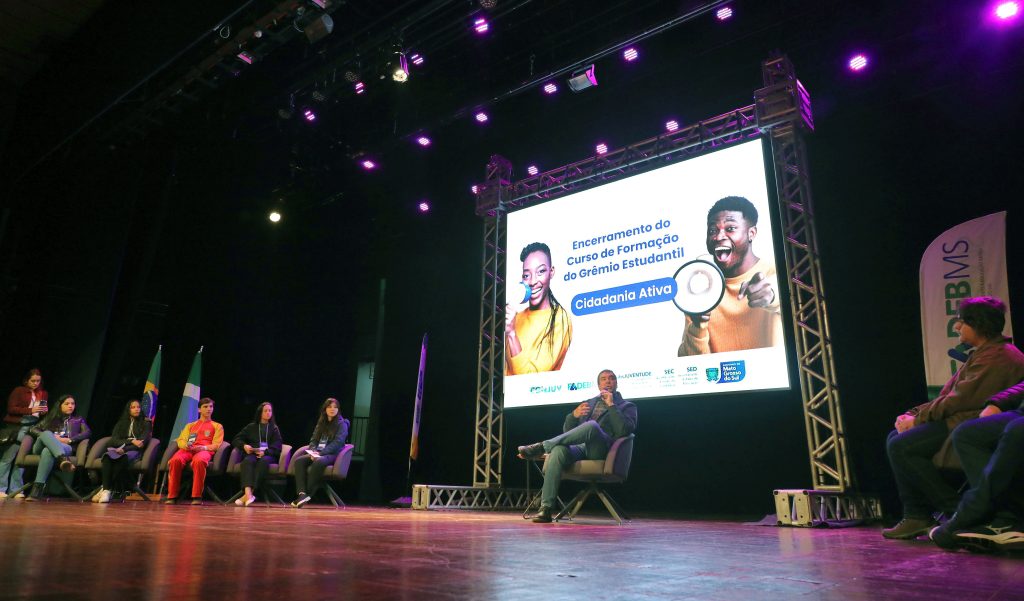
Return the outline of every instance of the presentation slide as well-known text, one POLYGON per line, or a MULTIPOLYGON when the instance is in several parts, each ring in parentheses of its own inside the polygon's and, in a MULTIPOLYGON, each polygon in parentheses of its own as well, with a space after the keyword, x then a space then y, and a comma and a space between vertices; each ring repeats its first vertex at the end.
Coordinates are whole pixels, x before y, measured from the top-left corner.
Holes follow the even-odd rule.
POLYGON ((629 400, 790 387, 782 322, 779 275, 774 249, 772 219, 761 140, 755 140, 507 214, 507 248, 504 407, 508 408, 579 402, 598 394, 596 378, 602 368, 617 373, 619 390, 629 400))

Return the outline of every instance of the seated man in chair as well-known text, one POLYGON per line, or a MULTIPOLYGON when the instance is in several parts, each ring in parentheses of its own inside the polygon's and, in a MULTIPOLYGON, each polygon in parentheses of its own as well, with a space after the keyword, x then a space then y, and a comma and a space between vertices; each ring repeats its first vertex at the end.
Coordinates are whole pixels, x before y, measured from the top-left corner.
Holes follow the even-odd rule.
POLYGON ((538 443, 518 447, 518 456, 527 459, 549 455, 545 466, 540 509, 532 521, 539 523, 551 523, 552 513, 563 471, 577 461, 584 459, 599 460, 605 458, 613 440, 634 433, 637 423, 637 407, 631 402, 624 400, 617 390, 617 378, 611 370, 603 370, 598 374, 597 383, 601 394, 578 405, 565 419, 563 426, 563 434, 538 443))
POLYGON ((895 527, 883 530, 883 536, 890 539, 912 539, 925 534, 936 524, 931 513, 937 511, 950 516, 957 507, 958 497, 955 490, 944 480, 932 461, 933 456, 950 446, 949 433, 959 424, 977 418, 990 397, 1024 379, 1024 355, 1002 333, 1005 323, 1005 303, 988 296, 963 299, 954 326, 961 341, 975 348, 960 370, 948 381, 935 399, 914 408, 896 418, 895 425, 887 440, 887 451, 903 507, 903 518, 895 527))
POLYGON ((184 427, 176 441, 178 450, 168 463, 168 494, 165 503, 174 504, 179 494, 182 474, 186 464, 191 464, 193 471, 192 496, 191 504, 201 506, 203 493, 205 486, 206 470, 214 455, 218 450, 224 438, 223 426, 211 420, 215 402, 209 398, 201 398, 198 404, 200 418, 184 427))

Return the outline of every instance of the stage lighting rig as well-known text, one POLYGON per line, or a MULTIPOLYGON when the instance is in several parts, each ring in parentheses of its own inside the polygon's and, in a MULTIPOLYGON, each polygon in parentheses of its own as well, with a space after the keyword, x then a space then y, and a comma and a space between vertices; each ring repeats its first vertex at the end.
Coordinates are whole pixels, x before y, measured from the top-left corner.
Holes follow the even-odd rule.
POLYGON ((405 83, 409 77, 409 69, 407 59, 403 52, 399 51, 397 54, 397 59, 392 65, 393 69, 391 75, 393 80, 400 83, 405 83))
POLYGON ((588 88, 598 85, 595 73, 595 64, 591 65, 573 72, 571 76, 566 83, 573 92, 579 92, 588 88))

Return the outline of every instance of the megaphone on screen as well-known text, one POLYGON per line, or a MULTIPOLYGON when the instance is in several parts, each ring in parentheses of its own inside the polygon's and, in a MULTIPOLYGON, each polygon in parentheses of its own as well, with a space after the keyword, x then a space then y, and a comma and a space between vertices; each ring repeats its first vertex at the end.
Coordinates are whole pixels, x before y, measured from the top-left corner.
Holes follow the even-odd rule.
POLYGON ((725 290, 725 276, 721 270, 716 264, 709 260, 698 258, 686 263, 677 270, 673 277, 677 285, 677 289, 673 302, 680 311, 690 314, 705 314, 710 312, 718 306, 724 296, 725 290))

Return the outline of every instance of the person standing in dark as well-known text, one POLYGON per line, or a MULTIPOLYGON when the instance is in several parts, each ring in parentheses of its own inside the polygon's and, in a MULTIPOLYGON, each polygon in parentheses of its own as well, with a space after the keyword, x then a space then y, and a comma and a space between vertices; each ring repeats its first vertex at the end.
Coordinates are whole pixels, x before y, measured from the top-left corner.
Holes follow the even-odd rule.
POLYGON ((254 420, 239 432, 232 441, 232 446, 243 453, 240 465, 240 479, 243 490, 242 496, 234 502, 239 506, 250 506, 255 500, 254 491, 259 488, 268 473, 270 465, 278 462, 283 445, 282 436, 274 418, 273 408, 270 402, 263 402, 257 407, 254 420))
POLYGON ((105 452, 101 459, 102 488, 91 498, 92 502, 101 503, 109 503, 113 490, 122 486, 121 479, 124 470, 140 458, 148 445, 152 434, 152 424, 141 413, 141 402, 133 398, 126 405, 122 415, 114 427, 105 452))
POLYGON ((295 481, 297 496, 291 505, 296 508, 300 508, 311 500, 312 496, 319 487, 325 470, 328 466, 332 465, 344 446, 349 432, 349 421, 340 415, 338 400, 328 397, 320 407, 319 416, 307 449, 293 460, 295 481))
POLYGON ((633 433, 637 426, 637 408, 633 403, 625 400, 617 391, 617 376, 610 370, 603 370, 598 375, 597 382, 600 394, 579 404, 565 419, 563 425, 563 434, 541 442, 518 447, 518 455, 525 459, 533 459, 548 454, 545 465, 540 509, 532 520, 537 523, 550 523, 562 473, 577 461, 584 459, 600 460, 606 457, 612 442, 616 439, 633 433))
MULTIPOLYGON (((30 428, 37 423, 48 411, 48 395, 44 389, 40 369, 31 369, 26 373, 21 386, 15 387, 9 395, 4 423, 5 427, 16 429, 14 440, 0 454, 0 499, 8 498, 8 493, 23 489, 23 468, 14 467, 14 462, 23 439, 30 428)), ((24 493, 18 493, 18 498, 24 498, 24 493)))
POLYGON ((996 298, 985 296, 961 300, 955 326, 960 342, 974 348, 966 362, 946 384, 935 399, 917 406, 896 418, 894 428, 887 438, 887 452, 903 507, 903 519, 893 527, 882 531, 883 537, 891 539, 913 539, 926 534, 937 524, 932 512, 940 512, 948 516, 955 512, 959 499, 955 490, 944 480, 933 462, 933 457, 951 446, 950 433, 958 425, 978 417, 985 404, 992 396, 1024 379, 1024 355, 1002 333, 1005 323, 1005 304, 996 298))

